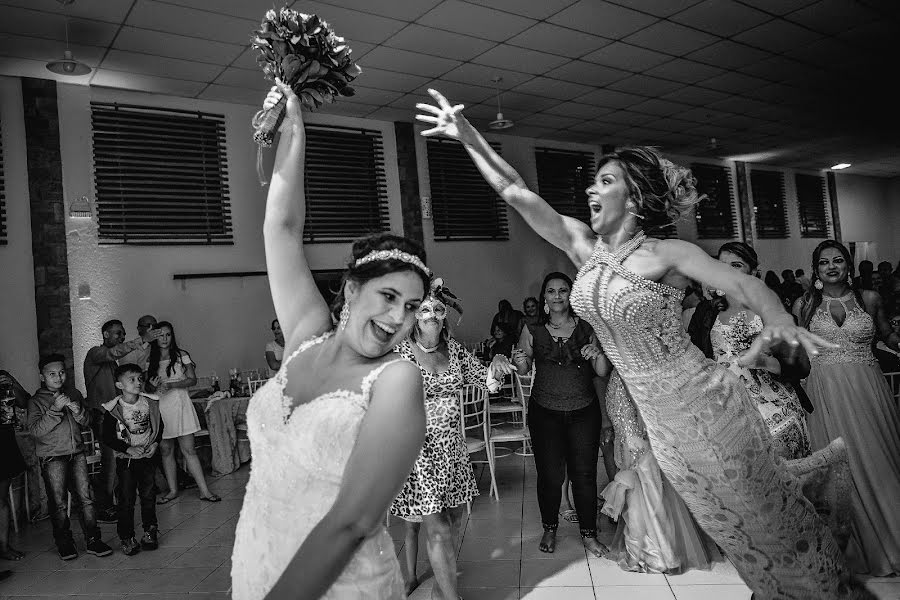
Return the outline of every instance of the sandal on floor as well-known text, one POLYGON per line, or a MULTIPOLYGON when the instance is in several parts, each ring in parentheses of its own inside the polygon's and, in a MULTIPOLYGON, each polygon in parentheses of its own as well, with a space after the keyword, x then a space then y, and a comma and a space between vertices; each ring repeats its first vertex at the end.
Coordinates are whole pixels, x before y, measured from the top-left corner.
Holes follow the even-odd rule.
POLYGON ((543 525, 543 529, 544 533, 539 544, 539 551, 546 553, 554 553, 556 545, 556 534, 558 526, 556 525, 543 525), (545 542, 543 538, 549 534, 552 534, 552 538, 545 542))
POLYGON ((213 503, 221 501, 221 497, 215 494, 211 494, 213 495, 207 497, 203 496, 199 496, 200 500, 209 502, 213 502, 213 503))
POLYGON ((573 523, 579 523, 577 513, 575 509, 567 509, 559 513, 561 517, 568 522, 573 523))
POLYGON ((157 504, 160 505, 168 503, 177 498, 177 494, 176 496, 165 496, 161 497, 157 500, 157 504))

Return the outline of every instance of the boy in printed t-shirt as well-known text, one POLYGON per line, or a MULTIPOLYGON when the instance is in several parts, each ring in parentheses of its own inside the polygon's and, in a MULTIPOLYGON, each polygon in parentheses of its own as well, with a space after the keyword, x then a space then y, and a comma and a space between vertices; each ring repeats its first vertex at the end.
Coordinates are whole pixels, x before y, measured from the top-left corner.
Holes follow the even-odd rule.
POLYGON ((143 550, 154 550, 158 548, 158 524, 155 509, 155 488, 154 475, 160 464, 158 449, 159 442, 162 438, 163 424, 160 414, 158 398, 142 392, 144 377, 140 367, 131 363, 121 365, 114 371, 115 385, 122 394, 102 405, 106 412, 103 424, 103 441, 115 452, 119 495, 117 530, 125 554, 131 556, 143 550), (139 544, 134 534, 134 507, 138 494, 140 498, 142 524, 145 532, 139 544))

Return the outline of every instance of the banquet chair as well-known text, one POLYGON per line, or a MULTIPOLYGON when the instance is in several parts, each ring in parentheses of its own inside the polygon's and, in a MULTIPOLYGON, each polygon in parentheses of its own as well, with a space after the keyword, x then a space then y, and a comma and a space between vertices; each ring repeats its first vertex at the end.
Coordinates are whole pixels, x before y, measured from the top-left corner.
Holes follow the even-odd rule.
MULTIPOLYGON (((488 464, 491 480, 491 489, 490 494, 499 499, 495 477, 493 447, 489 444, 488 417, 489 402, 487 392, 484 388, 471 384, 462 385, 459 393, 460 409, 460 431, 464 441, 469 455, 482 451, 486 453, 486 461, 470 461, 474 464, 488 464)), ((471 514, 471 502, 467 502, 467 507, 471 514)))
POLYGON ((30 511, 29 488, 28 470, 27 469, 17 476, 11 481, 9 489, 9 495, 10 519, 12 523, 14 532, 18 535, 19 531, 18 519, 15 502, 15 495, 18 490, 24 490, 24 498, 23 498, 26 515, 26 519, 30 522, 31 518, 30 511), (20 478, 23 482, 23 486, 13 486, 14 482, 20 478))
POLYGON ((523 448, 516 454, 525 455, 530 455, 530 432, 527 425, 527 416, 528 402, 524 399, 525 389, 530 396, 530 384, 523 384, 519 375, 514 373, 514 388, 518 390, 518 394, 523 394, 521 404, 521 421, 514 421, 493 426, 490 421, 491 417, 489 410, 487 417, 489 456, 500 458, 496 453, 496 445, 520 442, 523 448))

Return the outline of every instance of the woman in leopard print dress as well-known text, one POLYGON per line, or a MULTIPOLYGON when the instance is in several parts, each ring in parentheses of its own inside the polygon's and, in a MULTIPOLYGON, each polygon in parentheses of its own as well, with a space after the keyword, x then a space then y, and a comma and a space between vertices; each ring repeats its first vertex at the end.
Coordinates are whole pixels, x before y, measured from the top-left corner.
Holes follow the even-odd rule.
POLYGON ((496 389, 500 384, 488 373, 509 374, 512 370, 506 357, 498 354, 489 370, 460 344, 450 337, 445 323, 447 303, 459 310, 457 301, 442 287, 442 281, 438 278, 432 286, 432 294, 423 301, 417 313, 417 324, 411 336, 397 347, 397 352, 420 367, 425 389, 426 439, 420 454, 403 488, 392 504, 390 513, 407 521, 404 555, 406 566, 406 585, 408 595, 418 584, 416 570, 419 530, 424 522, 428 555, 435 577, 435 584, 445 598, 457 599, 457 571, 453 540, 455 528, 461 515, 461 507, 479 494, 460 426, 460 410, 459 391, 465 383, 496 389))

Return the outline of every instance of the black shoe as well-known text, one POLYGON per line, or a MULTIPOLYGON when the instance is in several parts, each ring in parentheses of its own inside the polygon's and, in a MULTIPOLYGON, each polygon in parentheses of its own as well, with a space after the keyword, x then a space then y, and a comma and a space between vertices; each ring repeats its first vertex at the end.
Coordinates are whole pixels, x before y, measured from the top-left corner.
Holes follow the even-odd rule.
POLYGON ((152 525, 149 529, 145 531, 144 535, 141 540, 140 543, 142 549, 150 551, 158 549, 159 544, 158 541, 158 526, 152 525))
POLYGON ((66 560, 71 560, 77 558, 78 556, 77 550, 73 540, 70 539, 62 543, 58 544, 58 552, 61 559, 66 560))
POLYGON ((131 538, 122 540, 122 549, 124 554, 128 556, 132 556, 137 554, 141 549, 139 544, 135 538, 131 536, 131 538))
POLYGON ((118 522, 117 512, 115 508, 110 508, 98 512, 96 520, 98 523, 109 524, 114 524, 118 522))
POLYGON ((87 553, 100 557, 108 556, 112 554, 112 548, 98 538, 97 538, 87 540, 86 545, 86 549, 87 553))

